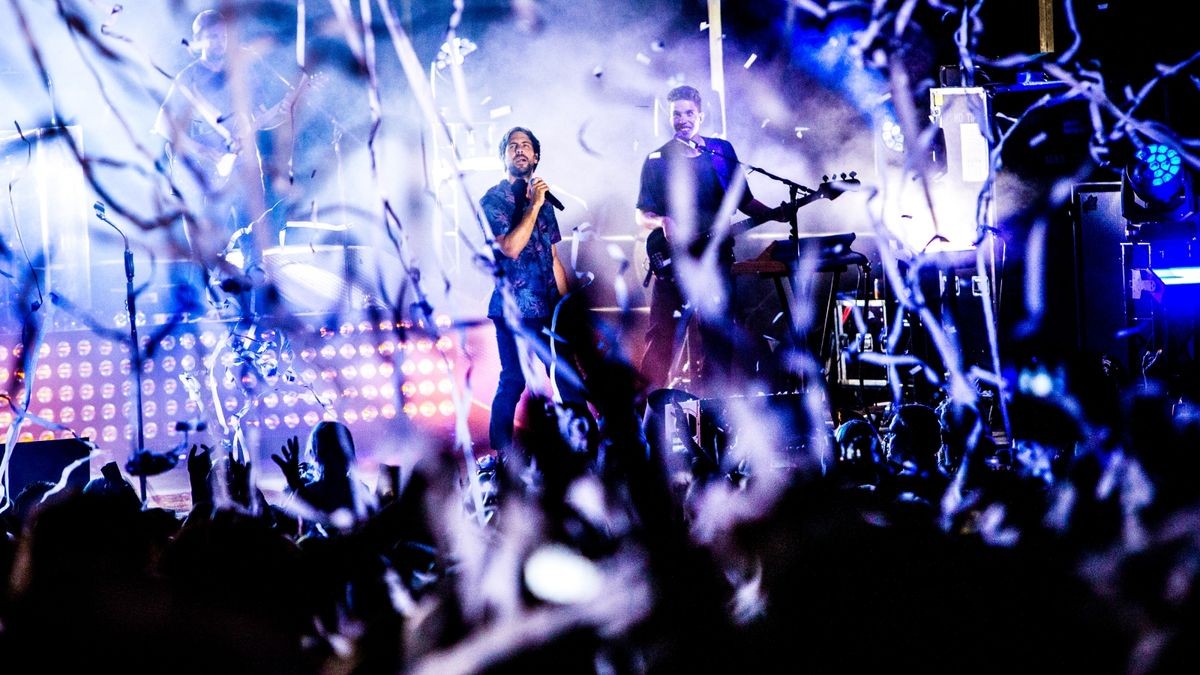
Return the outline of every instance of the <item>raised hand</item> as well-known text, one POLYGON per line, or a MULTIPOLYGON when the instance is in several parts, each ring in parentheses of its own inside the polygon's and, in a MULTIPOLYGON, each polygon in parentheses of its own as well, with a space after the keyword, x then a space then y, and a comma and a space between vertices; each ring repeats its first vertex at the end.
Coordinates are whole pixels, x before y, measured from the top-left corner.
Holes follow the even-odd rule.
POLYGON ((187 459, 187 467, 192 495, 193 504, 202 503, 210 503, 212 499, 212 490, 209 477, 213 464, 211 454, 212 448, 206 445, 192 444, 187 459))
POLYGON ((274 454, 270 457, 281 469, 287 482, 288 487, 294 490, 299 490, 303 485, 300 467, 300 460, 299 439, 296 435, 286 441, 279 454, 274 454))
POLYGON ((244 507, 250 507, 252 490, 250 479, 251 473, 251 463, 241 461, 230 455, 227 472, 227 478, 230 496, 233 501, 244 507))

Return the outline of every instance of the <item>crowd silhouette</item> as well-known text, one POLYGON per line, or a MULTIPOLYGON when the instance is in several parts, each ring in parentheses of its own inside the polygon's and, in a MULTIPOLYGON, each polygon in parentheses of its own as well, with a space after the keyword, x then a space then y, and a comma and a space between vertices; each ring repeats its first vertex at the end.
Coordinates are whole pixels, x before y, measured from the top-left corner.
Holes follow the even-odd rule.
MULTIPOLYGON (((336 420, 317 423, 304 443, 293 437, 272 456, 288 482, 283 494, 266 494, 246 459, 193 445, 187 459, 193 504, 186 514, 146 506, 115 462, 75 492, 41 481, 26 486, 4 509, 0 646, 6 666, 75 669, 111 662, 152 672, 616 672, 862 672, 870 670, 1169 673, 1195 666, 1200 492, 1196 480, 1197 406, 1146 383, 1067 403, 1065 396, 1014 396, 1014 437, 998 441, 987 414, 949 399, 882 406, 882 415, 846 410, 842 423, 813 426, 802 443, 755 449, 756 437, 730 429, 721 448, 703 447, 693 419, 674 417, 676 433, 657 437, 664 424, 631 425, 613 395, 633 410, 637 393, 610 367, 594 434, 571 429, 572 411, 535 399, 510 454, 484 456, 473 466, 448 447, 404 471, 392 466, 372 490, 359 475, 351 429, 336 420), (1122 413, 1100 434, 1087 415, 1110 407, 1122 413)), ((651 398, 680 412, 689 398, 664 391, 651 398)))

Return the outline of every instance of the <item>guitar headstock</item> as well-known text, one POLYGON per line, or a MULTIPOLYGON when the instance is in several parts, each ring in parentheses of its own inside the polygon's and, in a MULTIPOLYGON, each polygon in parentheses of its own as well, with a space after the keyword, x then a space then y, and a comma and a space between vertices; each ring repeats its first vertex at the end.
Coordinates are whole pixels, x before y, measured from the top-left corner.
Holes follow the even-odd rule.
POLYGON ((832 175, 826 175, 822 176, 822 182, 816 191, 824 197, 831 200, 835 199, 845 192, 850 192, 857 191, 861 186, 861 182, 857 177, 857 172, 849 171, 851 172, 832 175))

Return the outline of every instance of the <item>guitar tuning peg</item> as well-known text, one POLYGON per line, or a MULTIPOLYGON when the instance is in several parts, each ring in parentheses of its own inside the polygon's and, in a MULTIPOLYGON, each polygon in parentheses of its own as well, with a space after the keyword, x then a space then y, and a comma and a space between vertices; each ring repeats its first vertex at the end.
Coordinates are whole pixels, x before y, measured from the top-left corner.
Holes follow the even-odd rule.
POLYGON ((828 182, 829 180, 829 176, 827 175, 822 175, 822 182, 828 182))

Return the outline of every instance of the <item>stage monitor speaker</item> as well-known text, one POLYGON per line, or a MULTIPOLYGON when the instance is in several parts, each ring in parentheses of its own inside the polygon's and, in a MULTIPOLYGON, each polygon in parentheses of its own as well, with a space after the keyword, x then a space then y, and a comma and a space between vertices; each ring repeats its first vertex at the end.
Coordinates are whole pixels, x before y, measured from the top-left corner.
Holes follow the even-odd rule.
MULTIPOLYGON (((41 441, 30 441, 17 443, 10 458, 8 482, 11 497, 15 498, 25 486, 38 481, 58 482, 64 469, 74 462, 88 457, 92 448, 90 440, 84 439, 60 439, 41 441)), ((69 474, 67 487, 82 490, 90 478, 89 462, 84 462, 69 474)), ((6 450, 5 445, 0 443, 0 454, 6 450)))
POLYGON ((728 451, 737 447, 742 430, 738 423, 748 421, 733 412, 740 409, 754 416, 754 421, 760 424, 769 422, 768 431, 776 435, 775 450, 784 455, 795 456, 808 446, 807 410, 801 393, 781 393, 777 394, 684 400, 679 404, 684 424, 676 425, 671 406, 667 406, 667 429, 672 452, 685 453, 693 443, 709 457, 721 463, 726 470, 730 469, 731 460, 727 458, 728 451), (689 438, 680 438, 677 432, 686 426, 689 438))

